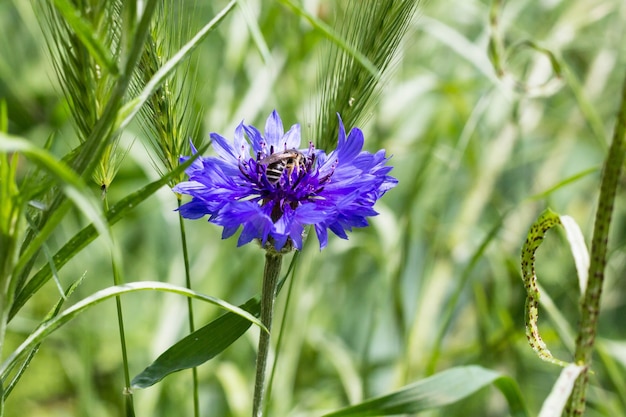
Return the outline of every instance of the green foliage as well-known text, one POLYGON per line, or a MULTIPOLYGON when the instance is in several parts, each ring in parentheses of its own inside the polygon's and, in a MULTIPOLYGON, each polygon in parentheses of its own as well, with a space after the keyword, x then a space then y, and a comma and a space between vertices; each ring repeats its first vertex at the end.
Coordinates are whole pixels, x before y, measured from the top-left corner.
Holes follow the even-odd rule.
POLYGON ((369 400, 357 405, 324 415, 324 417, 373 416, 408 414, 416 414, 434 408, 440 408, 454 403, 489 385, 493 384, 497 386, 507 398, 512 415, 518 417, 528 416, 518 387, 512 379, 501 375, 496 372, 476 366, 469 366, 450 369, 405 387, 393 393, 369 400))
MULTIPOLYGON (((191 333, 171 347, 157 358, 153 363, 133 379, 132 388, 147 388, 162 380, 165 376, 178 371, 198 366, 213 358, 238 339, 247 331, 252 323, 233 313, 226 313, 199 329, 191 333)), ((258 318, 260 311, 259 296, 249 300, 239 307, 258 318)))
MULTIPOLYGON (((183 304, 190 295, 238 305, 261 291, 262 251, 252 245, 236 249, 234 240, 221 241, 218 228, 203 221, 186 222, 187 258, 183 260, 177 215, 178 197, 167 188, 184 178, 178 157, 189 154, 189 138, 198 146, 211 132, 228 133, 242 120, 259 125, 274 107, 287 125, 301 122, 305 139, 328 151, 334 147, 339 112, 347 127, 363 127, 368 150, 387 148, 399 185, 381 201, 369 228, 354 231, 347 242, 332 235, 323 253, 309 235, 286 293, 279 294, 272 338, 274 367, 267 415, 347 415, 349 409, 377 415, 393 412, 434 416, 535 415, 561 409, 575 374, 538 359, 526 341, 524 322, 526 291, 520 278, 519 257, 528 230, 545 207, 553 207, 566 231, 545 238, 540 249, 523 252, 534 258, 541 287, 531 287, 532 304, 543 313, 535 331, 562 362, 585 362, 588 381, 586 417, 626 415, 624 305, 625 202, 618 187, 612 203, 596 209, 611 133, 623 140, 623 122, 613 131, 624 65, 622 1, 537 2, 287 1, 146 2, 59 0, 46 2, 0 2, 0 99, 0 258, 3 415, 7 416, 124 415, 122 365, 112 297, 122 295, 130 373, 137 376, 150 363, 167 366, 150 375, 150 388, 133 392, 137 416, 193 415, 191 377, 170 371, 197 365, 200 415, 246 417, 252 408, 256 331, 245 332, 251 321, 198 302, 192 307, 198 330, 190 333, 183 304), (583 328, 578 327, 581 288, 602 301, 583 328), (593 325, 595 349, 576 350, 577 332, 593 325), (111 258, 116 256, 129 287, 111 287, 111 258), (594 266, 585 286, 584 237, 589 241, 594 227, 590 261, 594 266), (572 239, 565 219, 575 220, 583 232, 572 239), (194 290, 181 288, 186 262, 194 290), (101 185, 106 186, 110 209, 100 208, 101 185), (605 281, 591 283, 600 270, 605 281)), ((613 193, 618 186, 623 157, 618 154, 610 165, 613 193)))
POLYGON ((380 91, 381 76, 391 64, 403 37, 420 2, 414 0, 386 1, 367 0, 346 2, 343 10, 338 10, 337 26, 341 28, 340 39, 345 39, 347 44, 361 53, 364 57, 354 54, 349 54, 343 44, 335 41, 323 60, 324 69, 321 73, 321 97, 317 113, 316 135, 318 139, 317 144, 321 149, 332 149, 336 145, 338 125, 337 114, 341 115, 348 129, 367 120, 373 102, 380 91), (363 63, 371 63, 373 69, 363 63))

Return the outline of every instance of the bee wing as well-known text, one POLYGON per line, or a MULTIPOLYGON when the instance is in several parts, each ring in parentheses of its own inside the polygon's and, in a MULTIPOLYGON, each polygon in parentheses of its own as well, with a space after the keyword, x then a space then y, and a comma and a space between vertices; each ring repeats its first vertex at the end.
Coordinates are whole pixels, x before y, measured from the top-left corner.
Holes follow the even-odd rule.
POLYGON ((266 165, 293 158, 297 157, 301 153, 296 150, 288 150, 290 151, 285 151, 272 154, 266 157, 259 160, 259 163, 266 165))
POLYGON ((285 158, 279 153, 274 153, 259 160, 259 163, 262 164, 267 165, 278 162, 285 158))

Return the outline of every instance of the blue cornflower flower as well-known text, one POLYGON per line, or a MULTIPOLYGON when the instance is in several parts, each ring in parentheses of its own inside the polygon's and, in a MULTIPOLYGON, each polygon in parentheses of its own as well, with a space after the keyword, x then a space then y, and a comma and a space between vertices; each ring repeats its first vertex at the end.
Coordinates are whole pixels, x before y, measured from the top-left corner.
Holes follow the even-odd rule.
MULTIPOLYGON (((222 239, 230 237, 243 225, 238 247, 256 238, 265 246, 268 241, 278 250, 295 248, 301 250, 305 225, 314 225, 321 249, 327 245, 329 229, 341 238, 347 239, 346 231, 351 231, 353 227, 363 227, 368 225, 366 217, 379 214, 372 208, 376 201, 398 182, 388 174, 393 167, 386 165, 385 150, 373 154, 363 151, 364 138, 361 129, 353 128, 347 136, 340 117, 337 149, 327 154, 321 150, 316 150, 311 142, 307 149, 298 149, 301 143, 300 126, 295 124, 285 134, 279 114, 274 110, 267 119, 264 135, 254 126, 241 124, 236 128, 233 143, 218 134, 211 133, 212 145, 217 153, 215 157, 198 157, 186 171, 190 180, 176 185, 173 190, 178 193, 192 195, 192 200, 179 208, 184 218, 196 219, 208 214, 210 222, 223 226, 222 239)), ((192 145, 192 153, 198 152, 192 145)))

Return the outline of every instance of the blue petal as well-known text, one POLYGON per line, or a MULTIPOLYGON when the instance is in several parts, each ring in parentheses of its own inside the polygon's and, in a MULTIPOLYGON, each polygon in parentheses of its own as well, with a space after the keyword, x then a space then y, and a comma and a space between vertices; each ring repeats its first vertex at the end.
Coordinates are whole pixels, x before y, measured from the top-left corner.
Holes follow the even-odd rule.
POLYGON ((343 146, 344 145, 346 139, 345 130, 345 128, 341 117, 338 112, 337 114, 339 126, 338 139, 338 143, 337 147, 343 146))
POLYGON ((206 209, 206 204, 200 200, 195 199, 183 205, 177 209, 183 218, 192 219, 197 219, 201 218, 206 215, 209 214, 206 209))
POLYGON ((338 158, 341 164, 346 163, 353 160, 361 151, 363 147, 364 142, 364 138, 363 134, 361 130, 357 128, 353 128, 348 135, 345 144, 340 149, 339 145, 337 151, 338 149, 339 154, 338 158))
POLYGON ((182 194, 190 194, 196 191, 202 190, 206 187, 202 183, 195 181, 186 181, 178 184, 172 188, 173 191, 182 194))
POLYGON ((284 136, 282 140, 283 147, 279 150, 299 149, 301 142, 301 129, 299 124, 294 124, 290 129, 284 136))
POLYGON ((250 140, 252 145, 252 147, 255 153, 269 154, 269 147, 266 142, 259 130, 255 127, 250 125, 251 126, 244 126, 244 129, 250 140))
MULTIPOLYGON (((202 162, 203 158, 201 156, 197 158, 192 162, 192 163, 185 171, 189 176, 190 174, 188 173, 201 169, 203 164, 202 162)), ((198 151, 191 140, 189 141, 192 154, 193 155, 195 155, 198 151)), ((187 161, 190 157, 180 157, 179 160, 181 164, 187 161)))
POLYGON ((343 239, 348 239, 348 237, 343 228, 338 222, 336 222, 329 225, 330 230, 338 236, 343 239))
POLYGON ((233 140, 234 148, 238 155, 239 159, 246 159, 250 157, 250 150, 249 152, 250 147, 248 142, 244 136, 244 125, 242 121, 235 130, 234 138, 233 140))
POLYGON ((231 226, 224 226, 223 229, 221 238, 224 239, 226 239, 230 237, 236 233, 239 228, 239 225, 235 225, 231 226))
POLYGON ((212 146, 220 158, 231 163, 237 164, 239 160, 239 153, 228 140, 224 138, 220 135, 216 133, 211 133, 210 136, 212 140, 212 146))
POLYGON ((277 151, 282 143, 280 143, 284 133, 282 121, 275 109, 267 119, 265 129, 265 139, 269 146, 273 146, 277 151))
POLYGON ((315 230, 317 235, 320 246, 320 250, 326 247, 328 242, 328 235, 326 226, 322 225, 317 225, 316 223, 315 228, 315 230))

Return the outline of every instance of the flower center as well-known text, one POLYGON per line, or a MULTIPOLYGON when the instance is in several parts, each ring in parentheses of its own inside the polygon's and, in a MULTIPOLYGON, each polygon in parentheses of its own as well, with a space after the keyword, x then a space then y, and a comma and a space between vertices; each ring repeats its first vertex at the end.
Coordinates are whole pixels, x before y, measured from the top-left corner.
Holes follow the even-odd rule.
POLYGON ((263 206, 271 203, 272 209, 270 216, 274 222, 278 221, 283 215, 287 206, 294 211, 303 202, 316 198, 330 180, 334 172, 335 165, 331 167, 331 172, 320 177, 315 168, 316 157, 314 147, 311 143, 307 152, 294 149, 286 149, 282 151, 275 152, 273 147, 270 147, 270 154, 264 156, 261 152, 257 153, 256 160, 240 161, 239 168, 241 172, 247 179, 255 184, 258 192, 258 203, 263 206))

